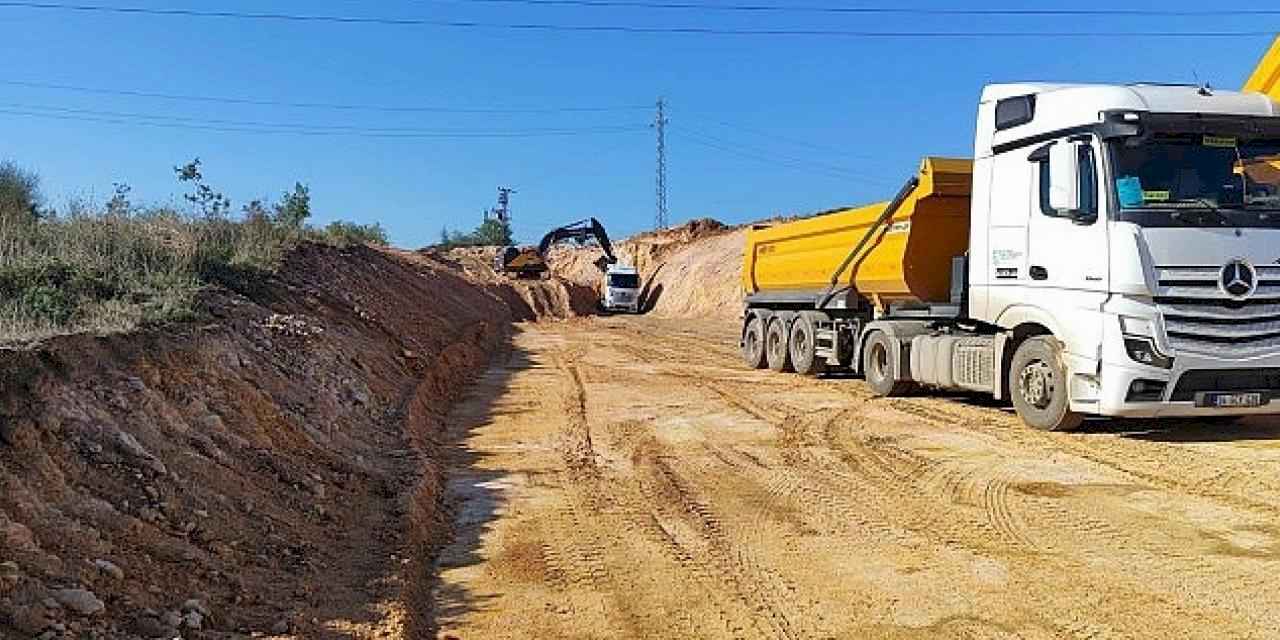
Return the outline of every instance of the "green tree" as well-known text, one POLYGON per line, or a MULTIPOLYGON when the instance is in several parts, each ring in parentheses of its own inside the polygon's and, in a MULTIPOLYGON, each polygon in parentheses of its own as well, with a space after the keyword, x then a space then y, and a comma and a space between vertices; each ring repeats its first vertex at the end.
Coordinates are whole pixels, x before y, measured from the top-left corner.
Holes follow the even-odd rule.
POLYGON ((508 224, 493 218, 486 220, 471 233, 451 232, 446 227, 442 229, 440 245, 444 247, 471 246, 508 246, 513 244, 512 233, 508 224))
POLYGON ((202 163, 198 157, 186 164, 174 167, 175 174, 180 183, 190 183, 193 187, 193 191, 182 196, 203 215, 207 217, 224 217, 230 211, 232 203, 226 196, 210 187, 205 181, 201 169, 202 163))
POLYGON ((113 216, 124 216, 129 214, 132 210, 132 204, 130 200, 131 186, 126 183, 118 183, 113 183, 113 195, 106 205, 106 214, 113 216))
POLYGON ((39 177, 36 173, 22 169, 14 163, 6 161, 0 164, 0 218, 20 222, 30 222, 39 218, 42 200, 39 177))
POLYGON ((284 192, 280 202, 274 206, 276 222, 284 226, 296 229, 301 228, 311 215, 311 201, 309 191, 309 187, 297 181, 292 192, 284 192))
POLYGON ((501 246, 506 246, 512 244, 512 234, 509 225, 497 219, 492 218, 484 221, 476 230, 473 235, 476 245, 501 246))

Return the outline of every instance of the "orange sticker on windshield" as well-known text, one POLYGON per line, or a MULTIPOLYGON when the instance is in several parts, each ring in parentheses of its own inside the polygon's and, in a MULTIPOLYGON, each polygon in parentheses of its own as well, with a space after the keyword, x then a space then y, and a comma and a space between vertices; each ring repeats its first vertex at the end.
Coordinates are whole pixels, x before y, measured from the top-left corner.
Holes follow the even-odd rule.
POLYGON ((1233 137, 1215 136, 1205 135, 1203 138, 1203 145, 1209 147, 1234 148, 1237 146, 1237 138, 1233 137))

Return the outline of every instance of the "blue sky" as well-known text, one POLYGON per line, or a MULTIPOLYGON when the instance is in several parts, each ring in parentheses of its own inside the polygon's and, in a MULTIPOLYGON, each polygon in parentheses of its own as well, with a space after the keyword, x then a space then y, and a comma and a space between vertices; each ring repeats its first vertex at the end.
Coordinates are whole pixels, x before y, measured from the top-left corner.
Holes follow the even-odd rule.
MULTIPOLYGON (((730 223, 889 198, 924 155, 969 155, 976 99, 983 83, 1020 80, 1208 82, 1220 88, 1238 88, 1270 41, 1264 36, 1202 39, 1078 38, 887 39, 537 32, 407 26, 353 25, 80 13, 1 7, 0 112, 62 109, 321 126, 501 132, 553 129, 594 132, 575 136, 504 138, 374 138, 169 128, 0 114, 4 157, 41 173, 48 199, 57 206, 76 196, 106 200, 115 181, 132 184, 136 199, 163 203, 180 193, 170 167, 199 155, 210 183, 240 204, 254 198, 276 196, 297 181, 311 185, 317 223, 339 218, 383 224, 399 246, 418 246, 434 241, 443 227, 473 228, 501 184, 517 188, 512 207, 518 239, 531 242, 551 227, 595 215, 619 238, 653 225, 654 139, 649 106, 661 95, 669 102, 670 217, 677 222, 707 215, 730 223), (3 82, 31 82, 159 93, 239 97, 266 101, 445 107, 458 109, 624 107, 616 110, 533 113, 385 112, 197 102, 40 89, 3 82)), ((1280 30, 1280 17, 999 17, 729 13, 628 8, 556 7, 449 0, 197 2, 101 0, 102 5, 459 20, 648 26, 941 31, 1280 30)), ((796 4, 978 8, 1107 8, 1107 3, 863 2, 804 0, 796 4)), ((1206 9, 1202 1, 1125 2, 1124 9, 1206 9)))

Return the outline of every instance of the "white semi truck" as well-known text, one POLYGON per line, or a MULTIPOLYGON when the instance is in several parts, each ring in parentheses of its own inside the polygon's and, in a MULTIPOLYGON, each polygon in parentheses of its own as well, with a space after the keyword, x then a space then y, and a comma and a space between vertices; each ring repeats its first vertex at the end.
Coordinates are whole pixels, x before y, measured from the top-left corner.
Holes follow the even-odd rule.
POLYGON ((601 306, 606 311, 618 311, 632 313, 640 313, 641 292, 640 275, 634 267, 618 264, 612 264, 607 267, 601 292, 601 306))
POLYGON ((1087 416, 1232 416, 1280 413, 1280 107, 1264 94, 1164 85, 997 84, 986 87, 979 102, 973 160, 928 159, 894 201, 749 231, 744 259, 745 312, 741 346, 748 365, 811 373, 835 367, 862 373, 878 395, 897 395, 916 387, 978 391, 1011 401, 1024 422, 1041 429, 1072 429, 1087 416))

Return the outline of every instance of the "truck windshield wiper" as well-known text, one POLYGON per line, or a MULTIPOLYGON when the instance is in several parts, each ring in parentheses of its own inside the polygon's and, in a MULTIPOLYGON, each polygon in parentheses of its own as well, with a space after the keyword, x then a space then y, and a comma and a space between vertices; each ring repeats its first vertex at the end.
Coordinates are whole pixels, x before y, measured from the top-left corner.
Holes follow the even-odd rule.
MULTIPOLYGON (((1209 214, 1212 219, 1218 222, 1220 226, 1234 226, 1235 224, 1228 216, 1224 214, 1221 207, 1204 198, 1191 198, 1178 202, 1195 203, 1200 205, 1204 208, 1190 209, 1175 209, 1171 214, 1175 219, 1182 220, 1183 215, 1193 211, 1200 214, 1209 214)), ((1198 224, 1202 224, 1206 218, 1200 217, 1198 224)))

